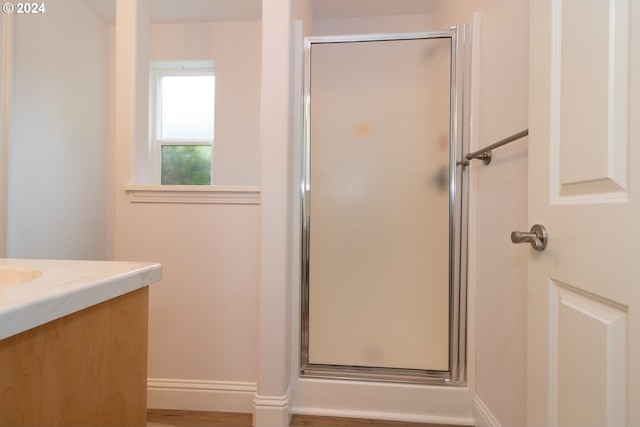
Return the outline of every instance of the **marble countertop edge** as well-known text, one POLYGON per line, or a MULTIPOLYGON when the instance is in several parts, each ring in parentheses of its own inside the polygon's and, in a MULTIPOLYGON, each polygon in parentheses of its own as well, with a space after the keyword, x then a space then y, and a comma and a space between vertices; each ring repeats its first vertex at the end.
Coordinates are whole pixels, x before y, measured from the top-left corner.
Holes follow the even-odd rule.
POLYGON ((34 269, 42 273, 40 277, 30 281, 16 285, 0 286, 0 339, 4 339, 100 303, 150 285, 162 279, 162 269, 161 264, 150 262, 59 260, 0 259, 0 266, 34 269))

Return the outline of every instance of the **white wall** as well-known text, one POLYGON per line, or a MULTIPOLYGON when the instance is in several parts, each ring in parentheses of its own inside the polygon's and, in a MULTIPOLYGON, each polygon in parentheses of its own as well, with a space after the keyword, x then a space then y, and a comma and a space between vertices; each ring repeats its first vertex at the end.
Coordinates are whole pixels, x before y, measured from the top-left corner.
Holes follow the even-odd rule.
POLYGON ((13 31, 12 27, 13 21, 12 15, 5 14, 0 21, 0 122, 0 257, 7 257, 8 203, 8 171, 9 161, 8 157, 9 151, 9 125, 10 109, 8 104, 11 90, 11 72, 13 53, 13 31))
POLYGON ((292 178, 292 147, 293 123, 292 88, 296 79, 292 72, 292 37, 293 29, 292 0, 262 0, 263 37, 262 42, 263 59, 262 63, 261 180, 259 307, 258 386, 254 402, 254 427, 267 427, 288 424, 290 414, 291 386, 290 369, 292 286, 291 265, 293 261, 292 224, 295 220, 292 207, 297 187, 292 178))
POLYGON ((13 81, 11 100, 8 230, 8 257, 43 258, 104 259, 108 256, 106 227, 107 205, 105 194, 107 183, 108 25, 77 0, 58 0, 41 15, 14 15, 14 44, 13 81))
POLYGON ((259 205, 178 204, 130 203, 117 230, 118 247, 116 259, 153 260, 163 265, 163 281, 150 288, 148 377, 150 382, 148 407, 183 409, 251 412, 257 377, 258 263, 259 205))
POLYGON ((363 18, 359 17, 339 18, 332 18, 316 19, 313 25, 314 35, 342 35, 353 34, 374 33, 417 32, 428 31, 431 27, 431 16, 426 14, 417 14, 415 15, 396 15, 375 17, 377 16, 363 18))
MULTIPOLYGON (((150 47, 137 43, 133 28, 120 29, 116 47, 125 48, 116 72, 114 151, 115 259, 160 261, 164 268, 164 281, 151 289, 149 370, 151 407, 180 408, 252 412, 257 388, 262 406, 287 405, 290 396, 297 412, 421 419, 431 412, 448 414, 449 419, 468 419, 467 397, 451 389, 444 391, 415 386, 347 384, 297 379, 297 308, 296 195, 296 148, 288 146, 291 131, 285 116, 289 113, 288 94, 273 87, 263 107, 274 108, 262 130, 267 163, 267 210, 252 204, 156 204, 130 203, 123 186, 134 182, 135 173, 131 164, 144 119, 136 128, 134 109, 145 110, 146 99, 130 95, 126 73, 144 75, 144 58, 192 58, 213 50, 216 30, 226 46, 222 51, 243 63, 245 72, 256 65, 256 56, 239 55, 230 43, 236 35, 244 53, 252 46, 260 24, 246 22, 213 27, 205 23, 192 27, 153 26, 150 47), (288 373, 287 340, 291 339, 291 378, 288 373), (260 273, 261 251, 265 268, 260 273), (287 389, 290 378, 294 395, 287 389)), ((16 124, 12 160, 11 246, 14 256, 105 257, 107 203, 104 199, 106 168, 107 31, 103 23, 72 0, 65 0, 64 16, 49 8, 46 19, 18 22, 16 34, 39 34, 17 40, 40 49, 39 55, 26 56, 26 46, 15 59, 25 82, 16 81, 14 103, 16 124), (50 39, 54 46, 43 50, 40 36, 50 39), (60 70, 74 74, 71 85, 60 70), (65 169, 50 159, 64 159, 65 169), (37 126, 27 126, 36 114, 37 126)), ((523 425, 524 413, 524 297, 526 248, 512 246, 508 239, 510 230, 526 228, 526 141, 498 150, 490 167, 474 164, 478 187, 477 224, 477 325, 476 410, 487 410, 483 420, 479 414, 478 424, 523 425)), ((359 31, 417 31, 471 21, 473 11, 483 11, 482 70, 479 128, 481 146, 527 127, 527 3, 523 1, 446 1, 441 3, 433 18, 360 22, 359 31)), ((228 184, 258 184, 260 177, 253 153, 247 163, 231 161, 218 166, 229 170, 228 184)), ((261 83, 285 83, 289 64, 279 49, 261 83)), ((328 22, 314 22, 316 34, 343 33, 355 23, 341 21, 331 29, 328 22)), ((261 124, 251 121, 246 129, 235 128, 228 132, 243 142, 254 137, 261 124)), ((284 29, 261 47, 267 52, 290 36, 284 29)), ((257 112, 254 99, 231 106, 239 113, 257 112)), ((269 3, 274 25, 288 15, 269 3)), ((234 159, 246 158, 233 152, 234 159)))
POLYGON ((235 22, 156 24, 152 24, 150 32, 150 61, 163 61, 213 60, 215 64, 216 86, 216 115, 214 147, 213 185, 260 185, 260 152, 261 52, 260 48, 261 32, 261 21, 233 21, 235 22))
MULTIPOLYGON (((198 410, 252 412, 258 377, 258 320, 260 216, 259 198, 252 204, 222 203, 131 203, 124 189, 125 185, 138 183, 131 165, 132 154, 141 141, 131 136, 141 133, 140 125, 144 120, 132 124, 128 115, 116 117, 116 182, 115 259, 155 260, 163 265, 163 281, 150 289, 148 374, 149 378, 148 407, 198 410)), ((132 48, 136 53, 128 58, 130 64, 121 59, 116 90, 116 116, 129 109, 133 111, 148 102, 143 95, 132 98, 122 75, 143 75, 149 64, 143 59, 158 61, 187 60, 215 60, 217 102, 214 183, 230 185, 260 184, 260 79, 261 25, 259 21, 183 24, 151 24, 147 34, 144 13, 133 12, 125 14, 128 20, 136 13, 140 22, 129 23, 129 29, 119 27, 118 54, 132 48), (148 51, 144 40, 149 38, 148 51)))
MULTIPOLYGON (((353 384, 296 379, 298 278, 296 181, 298 148, 291 147, 289 125, 289 97, 281 89, 287 78, 289 63, 282 46, 291 35, 285 28, 251 51, 260 23, 185 26, 155 25, 150 50, 136 42, 133 26, 118 30, 119 61, 115 103, 114 196, 115 259, 161 261, 165 280, 151 289, 149 370, 150 406, 251 412, 259 380, 262 409, 295 401, 294 412, 391 416, 417 419, 435 410, 465 420, 469 411, 455 390, 442 391, 427 387, 353 384), (262 74, 264 86, 276 81, 262 107, 273 108, 262 131, 267 153, 266 212, 257 205, 142 204, 129 202, 123 186, 134 182, 132 162, 136 136, 146 131, 135 123, 135 108, 144 111, 146 99, 133 97, 128 73, 145 75, 145 58, 172 59, 210 54, 220 41, 222 52, 244 66, 242 74, 253 71, 261 48, 275 53, 262 74), (291 339, 291 380, 294 390, 290 397, 287 353, 289 326, 294 330, 291 339), (238 53, 232 42, 235 38, 242 46, 238 53)), ((10 256, 104 258, 108 246, 105 192, 107 175, 107 25, 74 0, 59 0, 44 15, 16 22, 16 58, 14 76, 10 224, 10 256)), ((496 151, 491 167, 473 163, 478 185, 477 226, 477 365, 476 410, 486 410, 484 420, 479 413, 478 424, 523 425, 524 421, 524 297, 527 248, 510 244, 509 231, 528 228, 526 221, 526 140, 496 151)), ((304 31, 315 26, 314 33, 421 31, 471 21, 473 11, 482 11, 483 26, 479 128, 481 146, 527 127, 527 2, 523 0, 447 0, 440 3, 430 21, 427 16, 386 19, 319 21, 306 23, 304 31)), ((244 157, 245 148, 236 143, 231 162, 217 165, 219 171, 229 169, 228 184, 258 184, 260 179, 255 154, 244 157)), ((274 0, 269 5, 270 24, 279 29, 290 8, 274 0)), ((253 139, 261 125, 251 120, 246 129, 229 128, 230 138, 242 141, 253 139)), ((256 100, 240 98, 229 108, 243 116, 256 113, 256 100)), ((132 20, 139 18, 133 11, 125 10, 132 20)), ((240 123, 236 115, 224 123, 240 123)), ((251 80, 252 91, 261 85, 251 80)))
MULTIPOLYGON (((471 206, 470 215, 476 215, 475 245, 476 272, 470 271, 470 286, 475 287, 476 385, 474 401, 474 413, 477 425, 510 426, 525 425, 526 353, 526 301, 527 247, 513 245, 509 237, 512 230, 528 230, 527 215, 527 138, 494 151, 492 164, 486 167, 478 160, 471 164, 475 178, 477 205, 471 206)), ((434 26, 443 29, 460 22, 472 22, 474 12, 481 12, 479 111, 473 122, 479 135, 478 149, 527 128, 528 100, 528 0, 449 0, 439 2, 433 12, 434 26)))

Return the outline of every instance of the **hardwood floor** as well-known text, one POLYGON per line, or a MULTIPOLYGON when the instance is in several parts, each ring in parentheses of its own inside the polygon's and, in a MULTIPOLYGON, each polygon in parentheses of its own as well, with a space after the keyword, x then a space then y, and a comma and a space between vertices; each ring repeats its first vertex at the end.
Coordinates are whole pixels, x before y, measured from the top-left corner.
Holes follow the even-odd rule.
POLYGON ((294 415, 290 426, 295 427, 374 427, 452 427, 436 424, 416 423, 412 423, 393 421, 388 421, 361 419, 334 417, 305 416, 299 415, 294 415))
POLYGON ((148 422, 147 427, 164 426, 189 427, 252 427, 252 415, 241 413, 213 412, 189 411, 154 409, 149 409, 147 418, 148 422))
MULTIPOLYGON (((164 427, 168 426, 177 427, 252 427, 252 415, 235 413, 168 410, 150 409, 148 413, 148 427, 164 427)), ((348 418, 293 415, 290 427, 417 427, 451 427, 438 424, 412 423, 348 418)))

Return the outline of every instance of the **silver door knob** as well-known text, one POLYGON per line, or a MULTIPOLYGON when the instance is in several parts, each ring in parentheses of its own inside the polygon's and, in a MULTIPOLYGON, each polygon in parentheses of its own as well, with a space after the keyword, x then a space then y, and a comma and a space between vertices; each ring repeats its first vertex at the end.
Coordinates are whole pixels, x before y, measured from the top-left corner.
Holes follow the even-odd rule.
POLYGON ((511 241, 514 243, 530 243, 533 249, 540 251, 542 251, 546 248, 548 240, 548 234, 546 228, 542 225, 536 224, 531 227, 530 232, 525 232, 515 231, 511 233, 511 241))

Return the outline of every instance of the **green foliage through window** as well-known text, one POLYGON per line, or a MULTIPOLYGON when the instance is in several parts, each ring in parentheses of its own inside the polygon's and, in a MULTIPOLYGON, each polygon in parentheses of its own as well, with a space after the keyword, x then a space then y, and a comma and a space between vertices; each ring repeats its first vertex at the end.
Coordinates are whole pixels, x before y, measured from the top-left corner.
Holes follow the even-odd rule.
POLYGON ((162 145, 161 173, 161 185, 211 185, 211 155, 212 147, 208 145, 162 145))
POLYGON ((164 185, 212 185, 212 166, 214 139, 215 107, 215 77, 213 61, 178 61, 174 62, 151 62, 150 89, 150 115, 149 132, 152 161, 151 166, 152 182, 164 185))

